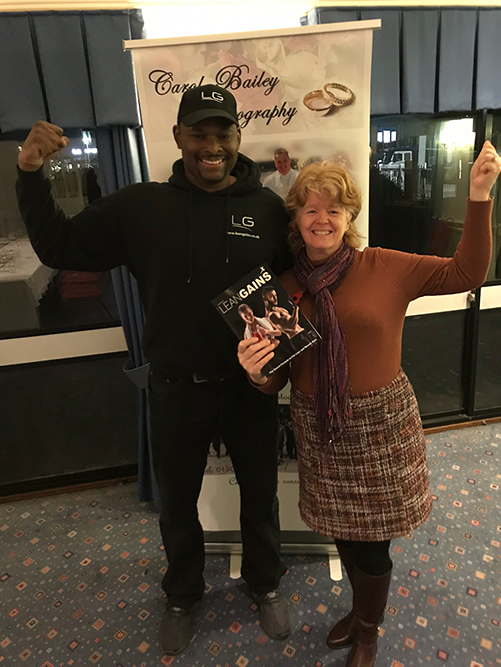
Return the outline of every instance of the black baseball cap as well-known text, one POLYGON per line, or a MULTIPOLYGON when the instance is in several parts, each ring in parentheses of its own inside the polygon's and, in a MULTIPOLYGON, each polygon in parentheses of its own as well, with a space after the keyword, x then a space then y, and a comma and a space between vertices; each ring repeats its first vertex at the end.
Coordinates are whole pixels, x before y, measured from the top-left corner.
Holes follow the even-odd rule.
POLYGON ((207 118, 214 117, 222 117, 230 120, 238 126, 238 122, 236 101, 233 95, 225 89, 213 84, 206 84, 206 85, 195 87, 187 90, 183 95, 180 104, 178 112, 177 122, 187 126, 191 126, 207 118))

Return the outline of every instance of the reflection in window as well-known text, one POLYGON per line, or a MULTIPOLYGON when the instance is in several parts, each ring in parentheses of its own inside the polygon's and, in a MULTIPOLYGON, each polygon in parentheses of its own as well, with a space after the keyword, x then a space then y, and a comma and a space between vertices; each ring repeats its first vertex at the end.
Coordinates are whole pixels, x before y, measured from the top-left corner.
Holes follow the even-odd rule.
MULTIPOLYGON (((0 337, 65 331, 117 324, 119 319, 110 272, 88 273, 72 271, 58 271, 43 265, 34 252, 18 209, 14 190, 18 147, 22 141, 22 137, 17 139, 0 141, 0 337)), ((54 196, 65 213, 71 216, 77 213, 88 203, 100 197, 98 153, 92 133, 79 131, 70 135, 70 144, 44 166, 45 172, 51 183, 54 196)))
POLYGON ((461 235, 469 186, 469 173, 473 161, 474 135, 472 118, 450 119, 406 115, 373 119, 371 123, 372 150, 370 192, 370 244, 411 252, 444 256, 452 256, 461 235), (382 133, 383 143, 379 140, 382 133))

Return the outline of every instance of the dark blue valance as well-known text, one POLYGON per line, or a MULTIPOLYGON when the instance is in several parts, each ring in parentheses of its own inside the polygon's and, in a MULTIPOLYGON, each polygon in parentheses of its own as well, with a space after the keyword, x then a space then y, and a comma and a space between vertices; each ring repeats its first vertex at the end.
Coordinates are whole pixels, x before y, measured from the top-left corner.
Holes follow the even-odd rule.
POLYGON ((29 129, 39 118, 67 128, 72 127, 136 126, 140 121, 130 52, 123 52, 122 41, 145 37, 141 10, 122 10, 118 11, 89 11, 0 13, 0 132, 29 129))
POLYGON ((336 7, 312 8, 303 24, 316 24, 381 18, 382 29, 374 31, 371 100, 371 114, 430 113, 453 111, 473 111, 477 109, 501 109, 501 9, 482 7, 372 7, 368 10, 360 7, 336 7))
MULTIPOLYGON (((401 88, 400 83, 400 12, 396 10, 386 10, 384 21, 385 35, 381 40, 381 29, 373 32, 373 64, 371 78, 371 114, 400 113, 401 88), (384 64, 387 80, 392 82, 391 88, 387 86, 381 87, 379 69, 373 66, 375 62, 384 64)), ((379 10, 366 10, 361 13, 361 20, 371 20, 381 18, 379 10)))
POLYGON ((479 12, 478 29, 478 43, 477 52, 478 56, 477 67, 477 94, 476 98, 477 108, 483 108, 492 109, 501 107, 501 9, 483 9, 479 12))

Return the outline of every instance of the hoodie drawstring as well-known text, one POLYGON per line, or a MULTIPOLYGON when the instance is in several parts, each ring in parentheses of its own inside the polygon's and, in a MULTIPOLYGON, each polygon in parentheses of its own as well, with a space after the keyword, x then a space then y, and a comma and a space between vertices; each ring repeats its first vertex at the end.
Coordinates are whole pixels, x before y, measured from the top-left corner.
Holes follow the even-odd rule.
MULTIPOLYGON (((193 191, 190 189, 189 219, 189 275, 187 281, 190 285, 193 275, 193 191)), ((230 259, 229 232, 231 228, 230 209, 230 205, 231 193, 228 193, 226 203, 226 225, 225 229, 226 243, 226 254, 225 263, 228 264, 230 259)))
POLYGON ((231 192, 229 192, 227 197, 226 218, 226 256, 225 263, 228 264, 229 262, 229 232, 231 228, 230 219, 230 204, 231 192))
POLYGON ((189 276, 186 282, 190 285, 193 274, 193 192, 190 188, 189 220, 189 276))

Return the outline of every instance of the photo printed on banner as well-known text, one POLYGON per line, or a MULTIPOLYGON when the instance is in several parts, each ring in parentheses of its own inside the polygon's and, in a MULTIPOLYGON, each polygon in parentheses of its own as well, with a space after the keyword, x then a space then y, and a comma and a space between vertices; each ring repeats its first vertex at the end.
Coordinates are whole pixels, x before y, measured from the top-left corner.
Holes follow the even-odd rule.
MULTIPOLYGON (((261 168, 263 185, 285 198, 300 169, 314 161, 331 160, 344 166, 365 194, 368 190, 369 160, 370 70, 373 21, 361 21, 349 24, 338 24, 234 35, 187 38, 185 43, 154 40, 151 48, 135 48, 131 42, 145 136, 151 180, 166 181, 170 176, 172 163, 180 157, 172 135, 172 128, 182 94, 189 88, 214 83, 231 91, 237 100, 238 118, 242 134, 240 151, 255 161, 261 168)), ((357 221, 358 230, 365 239, 368 235, 368 208, 365 202, 357 221)))

